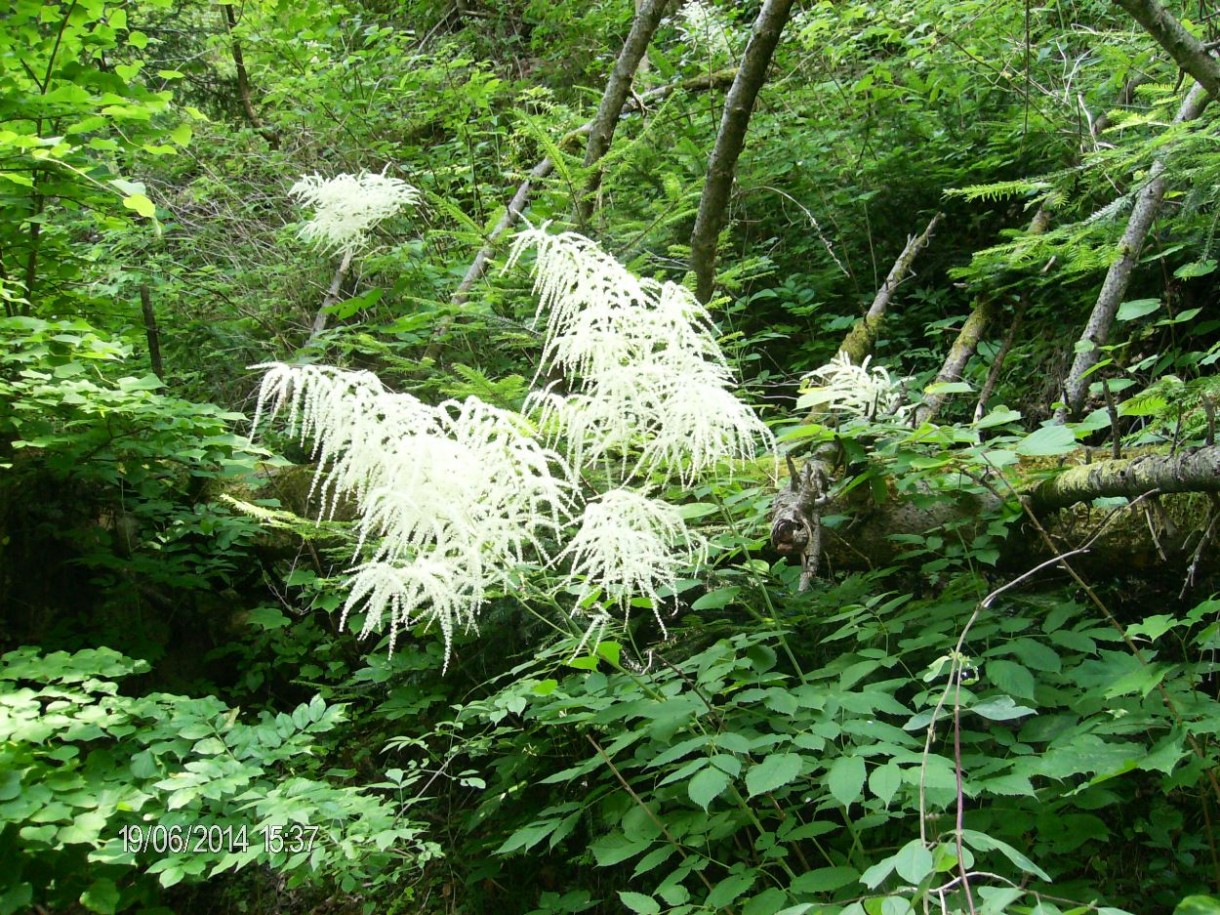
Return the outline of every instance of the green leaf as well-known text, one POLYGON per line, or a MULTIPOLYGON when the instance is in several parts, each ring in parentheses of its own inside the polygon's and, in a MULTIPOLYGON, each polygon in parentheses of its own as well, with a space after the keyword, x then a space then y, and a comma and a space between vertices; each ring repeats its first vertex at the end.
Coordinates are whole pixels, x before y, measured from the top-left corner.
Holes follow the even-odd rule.
POLYGON ((777 753, 767 757, 748 771, 745 779, 748 792, 750 797, 769 792, 793 781, 801 773, 802 759, 799 754, 777 753))
POLYGON ((17 771, 11 769, 0 773, 0 801, 6 801, 18 797, 21 792, 21 774, 17 771))
POLYGON ((869 775, 868 783, 871 791, 876 796, 888 807, 902 782, 902 773, 900 767, 891 761, 883 765, 876 766, 869 775))
POLYGON ((1155 662, 1139 667, 1120 677, 1102 694, 1108 699, 1131 693, 1138 692, 1143 696, 1147 696, 1172 671, 1177 669, 1177 665, 1172 665, 1161 662, 1155 662))
POLYGON ((1035 681, 1033 676, 1025 667, 1010 661, 999 659, 987 661, 984 670, 986 678, 1002 690, 1018 697, 1032 700, 1034 696, 1035 681))
POLYGON ((740 590, 739 586, 730 586, 716 589, 705 594, 693 602, 691 606, 692 610, 720 609, 733 602, 740 590))
POLYGON ((773 915, 781 910, 783 903, 788 900, 787 894, 775 887, 769 887, 747 901, 742 910, 742 915, 773 915))
POLYGON ((1183 265, 1174 271, 1175 278, 1185 279, 1194 278, 1211 274, 1217 269, 1217 261, 1214 259, 1205 259, 1183 265))
POLYGON ((120 898, 120 893, 113 880, 102 878, 94 881, 80 896, 80 902, 87 910, 105 915, 113 915, 117 908, 120 898))
POLYGON ((893 870, 896 862, 894 856, 889 856, 868 868, 859 878, 859 882, 870 890, 875 889, 886 879, 893 870))
POLYGON ((894 857, 894 868, 900 877, 912 884, 918 884, 927 876, 933 872, 933 856, 920 839, 913 839, 901 848, 894 857))
POLYGON ((978 851, 996 850, 1008 858, 1010 862, 1020 869, 1036 876, 1045 881, 1050 882, 1051 878, 1026 856, 1009 845, 984 833, 964 828, 961 832, 963 843, 978 851))
POLYGON ((1220 915, 1220 898, 1202 895, 1193 895, 1183 899, 1174 910, 1173 915, 1220 915))
POLYGON ((838 758, 830 767, 827 778, 827 786, 832 796, 845 807, 861 798, 866 775, 866 766, 863 758, 856 756, 838 758))
POLYGON ((1059 672, 1062 666, 1060 657, 1053 649, 1038 640, 1030 638, 1023 638, 1014 641, 1009 646, 1011 650, 1022 662, 1027 667, 1036 670, 1052 672, 1059 672))
POLYGON ((732 875, 719 882, 707 896, 706 905, 716 908, 724 907, 730 904, 750 889, 756 879, 757 875, 755 871, 749 870, 742 873, 732 875))
POLYGON ((616 832, 598 839, 590 846, 598 866, 607 867, 624 861, 641 853, 650 847, 652 843, 649 839, 629 840, 621 833, 616 832))
POLYGON ((1134 320, 1149 314, 1161 308, 1161 300, 1156 298, 1146 298, 1144 299, 1131 300, 1121 304, 1116 317, 1118 321, 1123 322, 1134 320))
POLYGON ((660 904, 653 898, 640 893, 620 890, 618 894, 623 905, 632 912, 642 915, 658 915, 661 910, 660 904))
POLYGON ((1034 709, 1016 705, 1015 701, 1010 696, 999 696, 970 706, 969 710, 974 712, 989 720, 998 721, 1004 721, 1011 720, 1036 713, 1034 709))
POLYGON ((156 209, 155 206, 147 196, 141 193, 134 193, 123 198, 123 205, 129 209, 136 211, 139 215, 151 218, 155 216, 156 209))
POLYGON ((728 786, 730 782, 729 776, 713 766, 708 766, 696 774, 688 784, 688 794, 691 800, 706 811, 712 801, 722 793, 728 786))
POLYGON ((266 606, 259 606, 249 611, 247 617, 250 622, 265 630, 273 630, 285 628, 290 624, 289 618, 276 607, 266 606))
POLYGON ((1076 448, 1076 440, 1072 431, 1061 425, 1049 425, 1041 428, 1027 435, 1013 446, 1013 450, 1022 456, 1049 456, 1069 453, 1076 448))
POLYGON ((800 894, 813 893, 824 893, 836 890, 855 882, 860 876, 860 872, 856 868, 847 866, 837 866, 820 868, 798 875, 791 885, 791 892, 800 894))

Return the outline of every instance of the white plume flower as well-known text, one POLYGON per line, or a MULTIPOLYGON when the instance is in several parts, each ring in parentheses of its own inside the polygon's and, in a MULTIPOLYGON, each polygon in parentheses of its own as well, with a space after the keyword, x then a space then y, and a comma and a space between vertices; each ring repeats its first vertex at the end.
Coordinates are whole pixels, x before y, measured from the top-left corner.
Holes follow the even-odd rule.
POLYGON ((620 488, 608 492, 586 504, 580 528, 560 556, 572 559, 572 574, 582 577, 577 604, 599 589, 608 601, 625 606, 636 595, 647 595, 652 599, 657 619, 665 629, 659 611, 658 583, 674 587, 681 571, 702 560, 705 547, 689 533, 677 508, 669 503, 653 499, 636 491, 620 488))
POLYGON ((472 626, 488 585, 509 580, 510 571, 532 551, 543 554, 538 532, 558 529, 568 516, 571 494, 563 458, 540 445, 523 417, 473 399, 432 407, 407 394, 391 392, 372 374, 324 367, 267 364, 255 417, 255 427, 284 411, 290 431, 313 443, 319 467, 315 485, 332 508, 340 495, 354 497, 359 513, 359 553, 365 543, 374 544, 372 560, 355 568, 343 619, 363 600, 367 611, 364 635, 378 627, 389 610, 392 640, 398 628, 425 620, 437 621, 446 640, 446 664, 457 625, 472 626))
POLYGON ((904 404, 905 388, 903 379, 895 380, 884 367, 877 366, 869 368, 870 357, 866 357, 860 365, 854 364, 846 352, 840 350, 830 362, 811 372, 802 380, 802 395, 797 403, 800 408, 815 407, 860 418, 872 418, 880 416, 896 416, 900 418, 910 411, 910 406, 904 404))
POLYGON ((299 235, 306 241, 326 251, 338 251, 350 255, 365 245, 370 231, 379 222, 395 215, 405 206, 416 204, 420 198, 419 192, 405 181, 380 174, 361 171, 358 175, 344 174, 328 179, 313 175, 303 177, 293 185, 288 193, 314 209, 313 217, 301 227, 299 235))
POLYGON ((723 11, 704 0, 690 0, 677 11, 675 25, 685 42, 692 48, 708 56, 715 58, 729 58, 734 54, 733 41, 734 34, 731 24, 723 11))
MULTIPOLYGON (((265 364, 253 428, 283 415, 290 434, 311 445, 318 469, 314 485, 325 509, 333 512, 340 496, 356 502, 359 538, 342 619, 363 608, 363 636, 388 626, 392 648, 398 630, 422 622, 437 623, 444 637, 446 666, 457 628, 473 628, 490 585, 512 588, 517 567, 530 560, 568 564, 570 580, 579 581, 577 607, 593 621, 588 635, 606 625, 606 604, 628 608, 632 597, 649 596, 660 621, 659 589, 704 559, 707 545, 688 531, 677 507, 625 488, 615 489, 587 502, 578 528, 572 533, 577 473, 572 463, 618 464, 624 477, 662 472, 689 481, 721 460, 754 456, 759 439, 774 442, 764 424, 732 393, 732 378, 707 311, 684 286, 638 279, 591 241, 573 233, 551 235, 543 227, 518 234, 509 261, 516 262, 527 248, 536 248, 535 283, 547 329, 541 368, 560 370, 574 392, 534 391, 527 403, 554 438, 566 441, 567 457, 545 446, 528 418, 472 398, 430 406, 409 394, 392 392, 373 374, 312 365, 265 364), (548 557, 547 544, 568 539, 560 554, 548 557), (582 608, 596 592, 602 599, 588 609, 582 608)), ((317 237, 342 244, 321 225, 342 222, 353 214, 334 208, 331 183, 307 178, 294 191, 319 205, 317 237)), ((368 205, 350 223, 358 234, 391 210, 368 205)), ((379 176, 364 175, 346 181, 385 189, 379 176)), ((400 202, 414 194, 397 190, 400 202)))
POLYGON ((716 340, 709 313, 684 286, 638 279, 590 240, 574 233, 549 234, 545 226, 518 233, 509 260, 513 265, 527 248, 536 248, 535 288, 540 300, 538 316, 546 311, 546 339, 540 372, 556 367, 580 390, 564 397, 549 390, 532 394, 527 405, 538 412, 543 425, 557 425, 565 436, 572 464, 598 460, 607 464, 617 456, 622 474, 647 474, 659 469, 689 481, 722 459, 753 457, 758 439, 771 443, 771 434, 751 410, 731 393, 732 377, 716 340))

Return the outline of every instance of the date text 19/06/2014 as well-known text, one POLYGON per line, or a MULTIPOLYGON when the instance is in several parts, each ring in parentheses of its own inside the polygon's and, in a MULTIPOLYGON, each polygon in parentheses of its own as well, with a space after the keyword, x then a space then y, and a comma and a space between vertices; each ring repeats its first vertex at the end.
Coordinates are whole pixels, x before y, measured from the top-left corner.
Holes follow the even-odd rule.
POLYGON ((317 826, 290 823, 279 825, 269 825, 250 828, 245 825, 189 824, 161 825, 126 825, 119 830, 119 838, 124 852, 134 854, 149 852, 160 854, 193 854, 235 852, 247 852, 253 847, 269 854, 309 854, 321 829, 317 826))

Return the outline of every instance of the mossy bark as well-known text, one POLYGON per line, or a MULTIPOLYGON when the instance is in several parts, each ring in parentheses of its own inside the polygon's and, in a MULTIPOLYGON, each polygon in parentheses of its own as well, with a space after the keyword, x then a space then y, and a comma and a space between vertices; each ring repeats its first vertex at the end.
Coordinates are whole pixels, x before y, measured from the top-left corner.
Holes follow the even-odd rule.
MULTIPOLYGON (((1153 570, 1181 578, 1197 557, 1197 569, 1220 570, 1220 552, 1214 542, 1203 542, 1215 508, 1214 494, 1220 491, 1220 447, 1213 446, 1173 455, 1153 454, 1072 466, 1045 480, 1045 468, 1034 464, 1021 468, 1012 480, 993 491, 939 489, 903 494, 891 489, 882 496, 862 486, 817 506, 814 518, 812 493, 807 499, 789 485, 777 496, 776 521, 783 517, 783 525, 773 524, 772 541, 780 555, 793 556, 805 545, 798 532, 824 524, 822 543, 824 565, 832 570, 877 568, 890 564, 913 547, 894 535, 936 536, 944 546, 955 543, 972 545, 1004 511, 1012 511, 1019 493, 1060 551, 1067 552, 1088 543, 1088 552, 1072 560, 1076 567, 1113 576, 1118 570, 1142 574, 1153 570), (1123 495, 1132 501, 1126 507, 1093 507, 1093 499, 1123 495), (821 521, 832 516, 842 519, 833 525, 821 521)), ((1008 538, 997 542, 1000 569, 1020 570, 1054 556, 1030 521, 1022 519, 1010 524, 1008 538)))

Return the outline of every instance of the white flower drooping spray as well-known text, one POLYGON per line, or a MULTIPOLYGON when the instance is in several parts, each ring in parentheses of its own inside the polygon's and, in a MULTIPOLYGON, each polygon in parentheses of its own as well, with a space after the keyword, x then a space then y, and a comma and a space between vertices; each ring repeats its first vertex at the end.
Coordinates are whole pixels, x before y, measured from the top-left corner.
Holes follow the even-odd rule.
POLYGON ((517 237, 510 264, 528 247, 536 248, 535 283, 548 318, 542 368, 559 367, 578 390, 571 396, 534 392, 529 401, 545 422, 559 420, 553 440, 566 443, 566 457, 540 442, 529 419, 473 398, 430 406, 407 394, 391 392, 373 374, 306 365, 266 364, 253 427, 283 413, 291 433, 312 444, 319 468, 314 487, 332 511, 340 495, 353 498, 359 513, 357 554, 363 557, 351 574, 343 621, 360 605, 366 613, 362 636, 378 630, 388 613, 392 648, 398 629, 423 621, 435 622, 444 634, 446 666, 457 626, 474 628, 489 586, 511 587, 514 570, 531 558, 551 564, 569 561, 568 584, 576 587, 575 612, 592 618, 591 633, 605 624, 609 604, 626 610, 633 597, 648 596, 660 622, 660 586, 674 587, 680 572, 703 560, 705 546, 687 530, 677 507, 621 487, 589 499, 576 525, 576 462, 614 458, 633 475, 659 472, 689 481, 722 459, 753 456, 757 439, 772 440, 767 429, 730 391, 731 376, 705 309, 681 286, 638 279, 590 241, 578 235, 529 230, 517 237), (549 557, 546 544, 566 539, 566 548, 549 557))
POLYGON ((870 357, 866 357, 860 365, 855 364, 846 352, 840 351, 826 364, 812 371, 802 379, 802 395, 798 401, 798 408, 818 408, 862 418, 893 416, 902 418, 911 408, 904 404, 905 387, 903 381, 893 379, 884 367, 876 366, 869 368, 870 357))
POLYGON ((721 460, 753 458, 758 440, 773 443, 769 431, 754 413, 733 395, 731 372, 717 343, 708 311, 681 285, 639 279, 591 241, 575 233, 548 234, 545 226, 517 234, 508 263, 512 267, 529 247, 535 249, 535 290, 540 297, 537 317, 546 312, 546 339, 539 373, 556 367, 578 391, 565 396, 546 391, 532 393, 528 405, 565 437, 573 465, 616 458, 624 476, 647 475, 659 470, 689 482, 721 460))
POLYGON ((404 181, 376 173, 361 172, 356 175, 344 174, 328 179, 313 175, 303 177, 291 187, 289 194, 314 209, 314 216, 300 228, 300 237, 328 252, 341 252, 346 255, 353 254, 367 243, 369 231, 379 222, 395 215, 405 206, 416 204, 420 198, 419 192, 404 181))
POLYGON ((728 19, 720 9, 703 0, 690 0, 678 10, 675 19, 676 27, 683 39, 688 45, 712 58, 727 59, 733 55, 732 29, 728 19))
POLYGON ((567 518, 571 496, 566 474, 552 475, 551 467, 564 467, 562 457, 541 447, 522 417, 473 398, 432 407, 407 394, 389 392, 371 372, 347 372, 327 367, 266 364, 253 427, 285 412, 290 431, 312 443, 319 468, 314 487, 332 508, 341 494, 356 500, 360 546, 372 544, 372 556, 351 571, 350 591, 341 622, 362 602, 367 610, 362 637, 378 629, 389 611, 391 647, 398 630, 422 621, 436 621, 444 635, 446 666, 457 625, 473 628, 488 585, 508 582, 510 572, 531 551, 542 552, 538 534, 559 529, 567 518))

